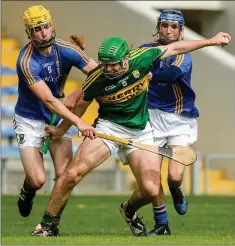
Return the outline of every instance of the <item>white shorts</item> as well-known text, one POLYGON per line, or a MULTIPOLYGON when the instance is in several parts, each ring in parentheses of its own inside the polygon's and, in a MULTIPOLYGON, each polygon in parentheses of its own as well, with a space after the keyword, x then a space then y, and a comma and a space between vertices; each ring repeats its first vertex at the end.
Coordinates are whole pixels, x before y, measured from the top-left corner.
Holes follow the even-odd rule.
MULTIPOLYGON (((98 119, 97 123, 96 128, 99 133, 103 133, 109 135, 118 137, 123 138, 129 140, 141 142, 147 144, 154 144, 153 134, 153 130, 149 122, 147 124, 144 130, 136 130, 136 131, 131 129, 112 122, 107 120, 102 119, 98 119)), ((126 158, 128 154, 138 149, 138 148, 133 147, 128 145, 121 144, 110 140, 102 139, 107 146, 109 147, 110 151, 115 153, 116 152, 123 163, 124 164, 128 164, 127 160, 126 158)))
MULTIPOLYGON (((34 147, 39 148, 43 145, 44 139, 44 134, 45 136, 44 129, 46 124, 42 121, 34 120, 22 117, 16 114, 14 116, 13 125, 16 135, 19 149, 22 149, 26 147, 34 147)), ((71 140, 72 138, 72 134, 70 130, 69 130, 64 134, 63 138, 69 139, 71 140)), ((61 123, 59 122, 58 126, 61 123)))
POLYGON ((154 130, 154 136, 155 144, 161 147, 166 144, 169 146, 173 145, 188 146, 192 144, 197 141, 198 129, 198 124, 196 118, 188 118, 175 113, 170 113, 166 112, 156 109, 149 109, 150 121, 152 126, 154 130))

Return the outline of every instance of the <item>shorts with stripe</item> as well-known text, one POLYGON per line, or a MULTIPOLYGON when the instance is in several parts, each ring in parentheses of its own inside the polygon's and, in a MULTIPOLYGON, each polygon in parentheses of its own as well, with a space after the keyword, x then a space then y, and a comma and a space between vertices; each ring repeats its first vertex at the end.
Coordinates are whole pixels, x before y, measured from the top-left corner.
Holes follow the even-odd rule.
POLYGON ((186 146, 192 145, 193 143, 197 141, 198 129, 198 124, 196 118, 188 118, 176 113, 170 113, 162 111, 158 109, 149 109, 150 121, 154 131, 154 136, 155 144, 161 147, 166 144, 169 146, 173 145, 186 146))

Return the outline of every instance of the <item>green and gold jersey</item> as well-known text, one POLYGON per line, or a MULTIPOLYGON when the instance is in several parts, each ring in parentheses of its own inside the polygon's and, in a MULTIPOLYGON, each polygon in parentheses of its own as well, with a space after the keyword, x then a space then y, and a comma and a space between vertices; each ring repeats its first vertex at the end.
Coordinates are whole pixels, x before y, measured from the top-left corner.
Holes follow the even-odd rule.
POLYGON ((108 79, 103 72, 103 67, 99 66, 90 72, 83 86, 85 92, 83 100, 90 101, 95 98, 99 105, 99 118, 105 119, 135 130, 143 130, 145 127, 149 118, 147 106, 148 73, 151 70, 153 61, 159 60, 162 53, 161 49, 154 47, 144 48, 132 50, 130 53, 129 66, 129 70, 119 78, 112 80, 108 79))

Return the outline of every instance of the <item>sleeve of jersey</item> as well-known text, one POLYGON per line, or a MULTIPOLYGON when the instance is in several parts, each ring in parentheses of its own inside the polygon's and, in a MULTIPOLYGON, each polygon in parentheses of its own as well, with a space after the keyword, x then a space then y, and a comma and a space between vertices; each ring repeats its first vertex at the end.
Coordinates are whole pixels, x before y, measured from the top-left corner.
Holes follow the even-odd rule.
POLYGON ((28 86, 30 86, 35 83, 36 83, 43 79, 40 76, 40 68, 37 63, 30 59, 30 56, 24 56, 24 55, 18 59, 17 64, 17 75, 18 73, 20 83, 24 83, 28 86))
POLYGON ((67 45, 67 46, 63 51, 64 54, 63 54, 66 58, 66 60, 70 61, 72 67, 73 66, 74 66, 81 70, 82 69, 87 66, 88 62, 89 64, 90 59, 85 53, 76 47, 72 45, 67 45))
POLYGON ((163 53, 162 53, 161 49, 160 49, 156 47, 143 47, 145 48, 141 48, 133 50, 130 53, 130 60, 134 59, 135 58, 140 57, 144 64, 147 69, 148 67, 149 71, 160 58, 163 53))
POLYGON ((171 57, 170 60, 170 66, 174 66, 180 68, 180 71, 181 69, 183 75, 189 71, 192 67, 192 59, 190 53, 185 53, 187 54, 183 54, 171 57))
POLYGON ((150 43, 147 43, 143 44, 137 47, 140 48, 138 49, 148 47, 152 47, 154 46, 150 43))
POLYGON ((95 92, 93 85, 94 84, 93 81, 93 74, 94 73, 90 74, 89 75, 85 81, 82 88, 84 92, 84 95, 83 100, 86 101, 92 101, 95 97, 94 91, 95 92))
POLYGON ((143 48, 141 49, 145 50, 144 59, 149 61, 150 68, 154 66, 154 64, 156 64, 160 59, 163 53, 162 50, 157 47, 145 47, 147 48, 143 48))
POLYGON ((152 71, 152 81, 165 82, 165 83, 170 82, 178 82, 176 81, 182 74, 182 73, 181 69, 175 66, 171 66, 166 70, 168 71, 162 71, 158 72, 155 70, 152 71))

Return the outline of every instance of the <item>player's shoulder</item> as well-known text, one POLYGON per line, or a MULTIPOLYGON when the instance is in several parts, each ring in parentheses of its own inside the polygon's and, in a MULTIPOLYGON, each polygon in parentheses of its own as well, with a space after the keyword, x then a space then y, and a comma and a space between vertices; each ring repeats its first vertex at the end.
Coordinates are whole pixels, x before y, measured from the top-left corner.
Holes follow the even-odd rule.
POLYGON ((37 63, 37 59, 35 57, 33 46, 31 42, 28 43, 20 50, 17 61, 17 65, 21 65, 22 66, 26 64, 32 65, 30 64, 35 64, 37 63))
POLYGON ((78 56, 84 60, 84 61, 88 63, 90 60, 90 59, 81 49, 74 45, 68 42, 61 39, 55 39, 55 47, 58 51, 60 55, 61 55, 65 58, 69 60, 78 61, 77 58, 78 56))
POLYGON ((180 54, 178 55, 172 56, 169 58, 176 62, 177 61, 181 60, 179 61, 183 62, 184 61, 188 62, 192 62, 192 58, 191 53, 187 52, 187 53, 180 54))
POLYGON ((80 52, 80 48, 79 50, 78 47, 68 42, 61 39, 56 38, 55 41, 55 45, 59 50, 64 51, 69 50, 73 50, 79 52, 80 52))
POLYGON ((90 70, 90 71, 87 76, 87 79, 93 77, 97 78, 101 77, 101 76, 103 73, 103 69, 104 69, 102 65, 100 63, 99 65, 94 68, 95 69, 90 70))
POLYGON ((101 82, 105 80, 106 76, 105 78, 103 71, 104 69, 102 65, 100 64, 89 72, 85 81, 83 85, 83 88, 84 90, 89 87, 93 84, 93 85, 101 82))
POLYGON ((138 48, 150 47, 154 47, 159 46, 159 42, 156 40, 153 40, 145 42, 138 46, 138 48))
POLYGON ((129 56, 130 60, 139 59, 152 58, 153 55, 157 55, 162 53, 161 49, 159 49, 156 47, 149 46, 147 47, 143 47, 134 49, 130 51, 129 56))
POLYGON ((32 44, 31 43, 31 42, 27 43, 20 51, 18 57, 18 59, 22 59, 23 57, 27 55, 27 53, 31 53, 30 52, 33 48, 32 44))
POLYGON ((183 54, 185 58, 192 58, 191 54, 192 53, 188 52, 183 54))

